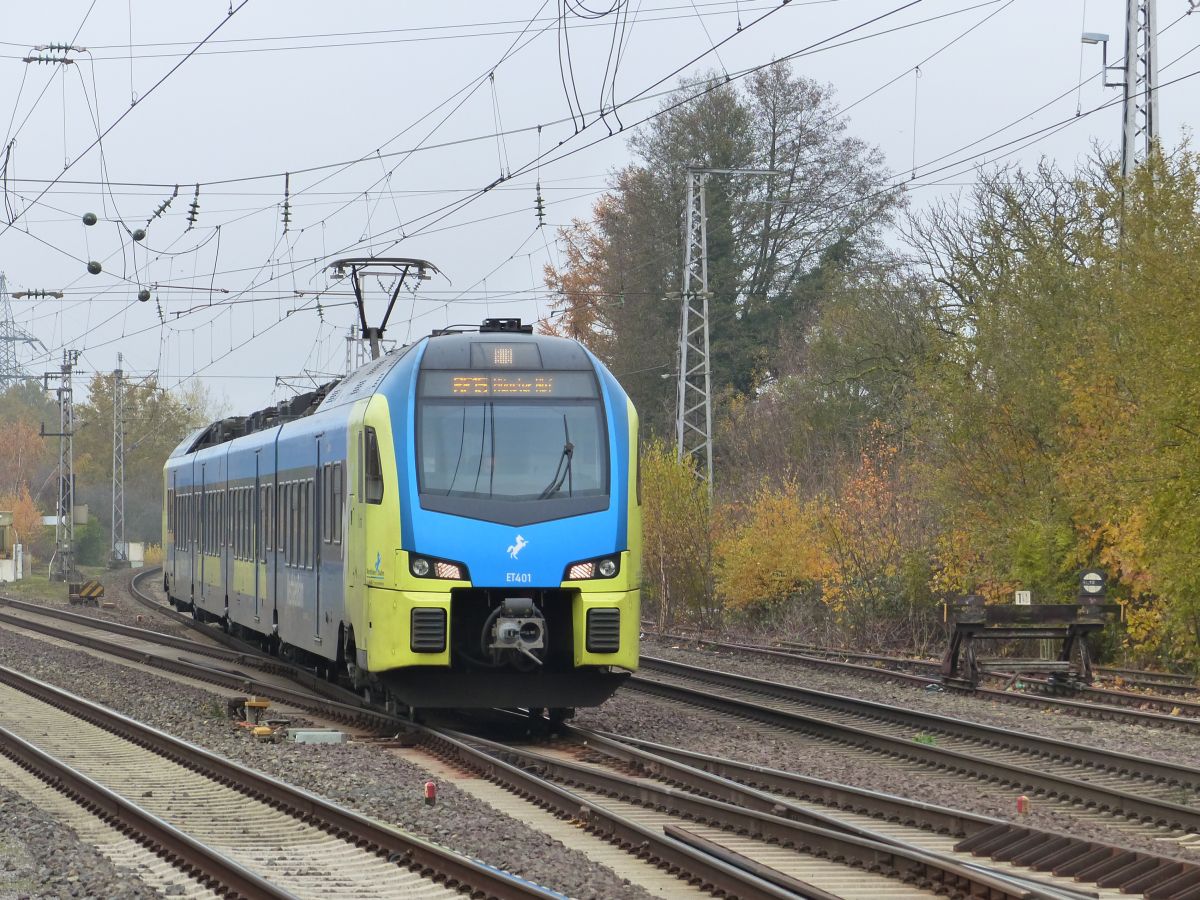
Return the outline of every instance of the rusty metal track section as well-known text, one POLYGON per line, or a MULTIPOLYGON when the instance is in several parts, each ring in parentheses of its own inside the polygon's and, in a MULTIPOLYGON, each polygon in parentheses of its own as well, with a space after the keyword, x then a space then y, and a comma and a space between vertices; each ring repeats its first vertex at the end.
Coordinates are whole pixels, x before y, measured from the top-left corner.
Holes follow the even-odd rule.
MULTIPOLYGON (((734 698, 715 695, 711 690, 698 690, 637 675, 630 680, 628 688, 795 730, 837 743, 883 753, 939 769, 963 773, 976 778, 997 782, 1110 811, 1145 822, 1158 823, 1185 832, 1200 832, 1200 809, 1102 786, 1078 779, 1059 776, 1029 767, 985 759, 969 753, 924 744, 864 728, 734 698)), ((1007 740, 1003 744, 1012 747, 1027 741, 1036 742, 1042 739, 1011 732, 1001 732, 1007 740)), ((1131 773, 1143 768, 1184 769, 1139 758, 1132 764, 1131 773)), ((701 678, 701 682, 711 686, 723 680, 719 674, 711 678, 701 678)), ((920 727, 938 730, 940 724, 932 718, 920 727)), ((968 731, 976 725, 944 720, 968 731)), ((1041 755, 1048 753, 1044 748, 1035 752, 1041 755)), ((643 671, 648 661, 643 657, 643 671)), ((652 668, 659 661, 649 661, 652 668)))
POLYGON ((666 811, 689 820, 714 826, 819 857, 840 860, 849 866, 882 873, 904 883, 927 885, 942 892, 1001 898, 1051 896, 1057 892, 1051 885, 1031 886, 1027 880, 964 865, 958 861, 896 840, 883 839, 877 834, 711 774, 620 745, 593 731, 570 729, 581 740, 594 741, 602 754, 629 764, 666 783, 627 775, 476 737, 450 733, 454 737, 549 780, 666 811))
POLYGON ((0 681, 68 713, 253 798, 270 804, 297 818, 366 848, 411 871, 435 873, 437 880, 472 893, 501 900, 555 896, 544 889, 492 867, 444 849, 426 841, 377 824, 358 814, 331 803, 313 794, 247 768, 104 707, 0 665, 0 681))
POLYGON ((714 857, 685 843, 641 826, 534 774, 481 750, 452 733, 417 726, 416 731, 424 746, 446 761, 469 769, 557 815, 578 821, 583 827, 647 861, 680 874, 681 878, 708 891, 745 900, 766 900, 770 898, 795 898, 795 894, 777 884, 714 857))
POLYGON ((190 872, 205 886, 221 892, 228 898, 247 900, 296 900, 295 895, 268 882, 230 858, 203 844, 122 796, 112 791, 8 730, 0 726, 0 752, 105 821, 162 856, 176 867, 190 872))
POLYGON ((1200 704, 1166 697, 1087 687, 1066 691, 1055 687, 1043 679, 1021 677, 1022 690, 1017 691, 986 688, 965 689, 941 683, 937 663, 867 654, 824 651, 825 655, 817 656, 798 651, 670 634, 660 634, 662 638, 674 639, 726 651, 775 659, 824 670, 849 672, 869 678, 908 682, 920 686, 937 685, 945 690, 1027 708, 1051 708, 1082 717, 1156 727, 1165 727, 1200 734, 1200 704), (850 662, 833 656, 879 661, 879 665, 850 662), (1084 702, 1070 698, 1079 696, 1090 698, 1084 702), (1141 707, 1153 707, 1156 712, 1141 707))
POLYGON ((1029 828, 1015 823, 769 768, 671 747, 624 736, 572 728, 572 734, 594 746, 645 751, 658 760, 671 760, 751 787, 845 811, 865 813, 882 820, 904 822, 929 831, 961 838, 954 849, 1060 876, 1068 876, 1127 893, 1141 893, 1150 898, 1184 897, 1200 893, 1200 864, 1029 828), (1087 859, 1085 869, 1076 864, 1087 859))
MULTIPOLYGON (((946 892, 1003 898, 1038 896, 1012 881, 934 859, 928 855, 814 824, 820 817, 801 822, 735 804, 727 799, 716 799, 624 777, 473 736, 440 731, 440 739, 469 748, 482 755, 463 760, 493 778, 497 770, 490 767, 503 766, 510 779, 517 776, 539 803, 545 795, 564 792, 557 782, 668 811, 697 822, 725 828, 772 843, 842 861, 851 866, 877 871, 904 882, 943 886, 946 892)), ((781 896, 794 896, 783 873, 766 871, 756 866, 757 876, 783 889, 781 896)), ((744 795, 746 790, 708 786, 708 793, 720 792, 723 797, 744 795)), ((606 817, 613 815, 595 804, 575 799, 588 805, 588 819, 598 813, 606 817)))

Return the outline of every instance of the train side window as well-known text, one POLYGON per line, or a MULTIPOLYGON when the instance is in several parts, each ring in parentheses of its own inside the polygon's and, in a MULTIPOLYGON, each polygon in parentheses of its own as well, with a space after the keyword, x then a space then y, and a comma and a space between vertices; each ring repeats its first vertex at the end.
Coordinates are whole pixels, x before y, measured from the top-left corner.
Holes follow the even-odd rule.
POLYGON ((299 565, 299 482, 291 482, 289 486, 289 561, 294 567, 299 565))
POLYGON ((339 462, 334 464, 331 471, 332 476, 331 499, 331 522, 332 542, 339 545, 342 541, 342 511, 344 500, 344 471, 343 464, 339 462))
POLYGON ((368 426, 365 430, 365 485, 364 498, 367 503, 376 504, 382 503, 384 491, 384 481, 377 435, 375 429, 368 426))
POLYGON ((266 494, 266 488, 260 485, 254 491, 254 559, 261 563, 266 563, 265 545, 263 543, 263 505, 266 494))
POLYGON ((332 480, 330 476, 331 466, 327 463, 322 466, 319 493, 320 499, 321 539, 322 543, 329 543, 331 539, 330 517, 332 480))
POLYGON ((292 532, 291 511, 291 482, 282 486, 281 509, 281 525, 282 531, 281 544, 285 557, 286 564, 290 566, 292 561, 291 536, 292 532))
POLYGON ((305 543, 304 550, 305 568, 313 568, 313 553, 316 528, 316 505, 314 501, 314 479, 308 479, 305 483, 305 526, 304 533, 305 543))
POLYGON ((275 542, 276 548, 283 557, 283 563, 287 564, 286 543, 288 531, 287 518, 287 483, 278 484, 274 506, 276 535, 275 542))
POLYGON ((311 481, 307 479, 301 482, 301 494, 302 498, 301 515, 301 544, 300 555, 303 567, 308 569, 312 534, 311 535, 312 500, 310 492, 311 481))

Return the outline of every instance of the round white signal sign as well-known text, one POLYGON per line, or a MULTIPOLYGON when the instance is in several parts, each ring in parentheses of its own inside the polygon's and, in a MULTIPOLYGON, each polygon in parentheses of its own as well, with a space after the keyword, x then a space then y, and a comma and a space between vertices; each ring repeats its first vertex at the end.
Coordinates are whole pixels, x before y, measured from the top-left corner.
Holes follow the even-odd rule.
POLYGON ((1083 591, 1089 594, 1097 594, 1103 591, 1104 587, 1104 578, 1101 573, 1094 571, 1088 571, 1082 575, 1081 586, 1083 591))

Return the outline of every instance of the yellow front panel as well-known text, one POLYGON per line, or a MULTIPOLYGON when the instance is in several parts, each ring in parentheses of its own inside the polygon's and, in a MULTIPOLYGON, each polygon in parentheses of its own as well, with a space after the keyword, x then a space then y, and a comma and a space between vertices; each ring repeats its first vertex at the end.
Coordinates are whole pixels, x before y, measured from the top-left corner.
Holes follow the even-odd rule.
POLYGON ((402 591, 367 588, 365 643, 360 639, 358 646, 367 650, 367 670, 375 672, 406 666, 450 666, 449 636, 450 596, 448 592, 430 592, 402 591), (410 634, 411 612, 415 607, 444 609, 447 619, 447 649, 441 653, 413 653, 410 648, 410 634))
POLYGON ((640 614, 640 591, 636 589, 628 591, 595 591, 581 592, 572 599, 572 617, 574 636, 574 666, 611 665, 633 670, 637 668, 639 654, 640 614), (620 610, 620 643, 618 653, 589 653, 586 648, 586 632, 587 610, 597 608, 616 608, 620 610))

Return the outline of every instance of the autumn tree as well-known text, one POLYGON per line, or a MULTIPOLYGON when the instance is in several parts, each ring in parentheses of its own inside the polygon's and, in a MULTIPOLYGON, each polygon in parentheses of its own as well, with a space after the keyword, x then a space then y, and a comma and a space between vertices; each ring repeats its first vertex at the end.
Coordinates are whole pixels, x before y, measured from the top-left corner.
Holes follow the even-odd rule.
MULTIPOLYGON (((601 357, 611 356, 612 330, 606 316, 607 306, 604 295, 607 285, 607 261, 603 241, 594 224, 575 218, 570 227, 559 228, 559 241, 563 248, 564 264, 561 269, 548 262, 544 266, 544 283, 552 293, 551 306, 554 312, 538 325, 541 333, 570 338, 579 341, 601 357)), ((597 216, 606 215, 612 198, 601 198, 594 209, 597 216)))
MULTIPOLYGON (((153 378, 137 381, 123 380, 125 423, 125 514, 127 539, 137 541, 161 541, 162 468, 167 456, 189 432, 210 420, 209 399, 203 389, 193 388, 188 394, 164 391, 153 378)), ((107 534, 111 512, 114 377, 110 374, 96 374, 89 383, 87 400, 76 406, 75 458, 77 503, 86 503, 107 534)))
MULTIPOLYGON (((1002 170, 984 177, 966 198, 937 206, 915 219, 908 235, 934 289, 928 311, 930 347, 912 394, 926 502, 942 510, 944 527, 958 536, 942 550, 961 552, 977 566, 955 587, 1000 597, 1015 587, 1030 588, 1045 602, 1069 597, 1081 561, 1075 531, 1076 502, 1059 479, 1059 467, 1066 445, 1062 425, 1069 397, 1061 375, 1080 350, 1078 338, 1091 318, 1103 314, 1103 298, 1088 289, 1088 269, 1105 226, 1091 211, 1086 183, 1044 163, 1034 171, 1002 170)), ((958 560, 947 559, 949 570, 966 569, 958 560)))
MULTIPOLYGON (((718 173, 707 176, 705 190, 713 384, 720 401, 754 392, 778 369, 778 338, 787 325, 811 320, 822 298, 809 279, 836 246, 852 257, 854 246, 870 244, 895 207, 899 194, 887 189, 881 153, 849 134, 845 119, 837 116, 831 89, 797 75, 783 63, 762 70, 736 87, 719 77, 685 84, 663 101, 663 113, 629 139, 636 162, 615 174, 610 192, 597 203, 585 252, 551 279, 566 307, 598 306, 596 321, 612 336, 602 358, 624 381, 652 434, 670 434, 674 406, 673 377, 678 339, 684 209, 688 166, 718 169, 764 168, 780 173, 775 177, 743 177, 718 173), (567 276, 576 267, 586 289, 573 288, 567 276)), ((573 228, 561 234, 570 255, 573 228)))

